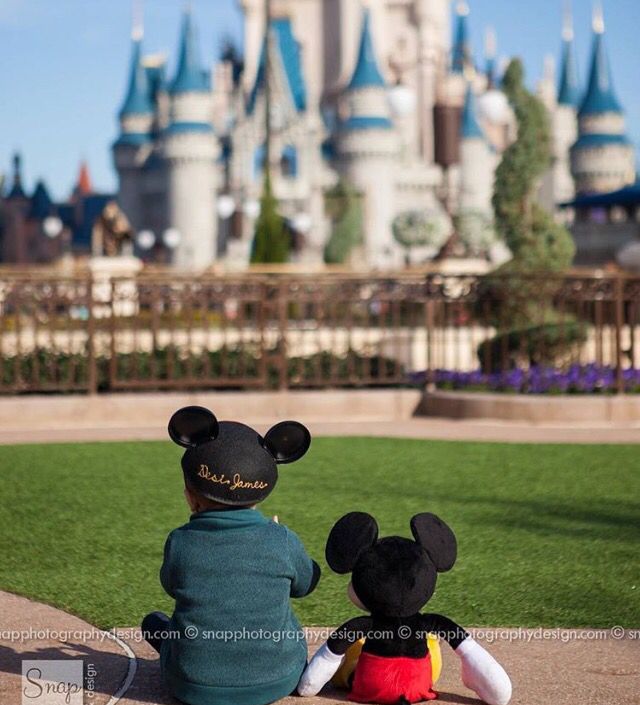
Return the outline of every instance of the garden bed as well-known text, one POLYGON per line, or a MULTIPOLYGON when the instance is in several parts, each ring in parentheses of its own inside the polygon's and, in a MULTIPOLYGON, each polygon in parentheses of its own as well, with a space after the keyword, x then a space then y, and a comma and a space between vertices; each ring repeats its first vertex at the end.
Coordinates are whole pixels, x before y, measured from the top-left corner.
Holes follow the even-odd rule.
MULTIPOLYGON (((443 391, 484 392, 510 394, 551 395, 608 395, 615 394, 617 390, 617 374, 614 367, 594 364, 580 365, 574 364, 564 369, 542 366, 532 366, 527 369, 518 368, 488 373, 478 370, 464 372, 440 369, 433 371, 432 379, 428 380, 426 371, 413 376, 413 381, 418 384, 434 383, 436 389, 443 391)), ((622 377, 625 393, 640 394, 640 369, 629 368, 622 371, 622 377)))

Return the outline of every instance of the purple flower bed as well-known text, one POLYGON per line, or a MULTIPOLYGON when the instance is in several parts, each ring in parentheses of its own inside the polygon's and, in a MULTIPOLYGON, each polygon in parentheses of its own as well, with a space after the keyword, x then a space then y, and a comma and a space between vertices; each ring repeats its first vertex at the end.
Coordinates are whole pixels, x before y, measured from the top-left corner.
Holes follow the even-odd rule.
MULTIPOLYGON (((534 366, 526 370, 514 369, 493 373, 484 373, 480 370, 469 372, 459 372, 441 369, 435 371, 435 384, 438 389, 448 390, 502 392, 508 393, 551 394, 607 394, 616 392, 616 376, 615 369, 609 366, 601 366, 594 364, 572 365, 564 371, 548 367, 534 366)), ((631 393, 640 393, 640 369, 630 368, 623 371, 625 390, 631 393)), ((426 372, 415 375, 415 382, 426 381, 426 372)))

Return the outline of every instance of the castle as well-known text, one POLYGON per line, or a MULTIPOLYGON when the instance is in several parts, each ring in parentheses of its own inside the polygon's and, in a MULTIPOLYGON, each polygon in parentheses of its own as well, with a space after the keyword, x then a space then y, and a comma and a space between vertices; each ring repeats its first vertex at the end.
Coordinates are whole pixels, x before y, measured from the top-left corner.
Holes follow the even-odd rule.
MULTIPOLYGON (((488 36, 485 67, 478 69, 469 43, 469 7, 458 2, 452 34, 450 0, 369 0, 365 9, 356 0, 273 0, 273 17, 267 38, 264 28, 264 0, 239 0, 245 17, 243 66, 233 57, 206 68, 199 53, 194 16, 186 9, 182 22, 176 73, 168 77, 165 59, 143 55, 141 22, 135 24, 128 88, 119 115, 120 133, 112 148, 119 179, 119 201, 149 257, 159 249, 169 252, 176 268, 202 269, 219 260, 239 269, 248 265, 268 154, 273 189, 293 238, 292 260, 311 265, 321 264, 333 227, 326 198, 342 179, 359 194, 362 207, 362 240, 351 253, 351 261, 382 270, 431 259, 457 229, 469 249, 494 258, 491 229, 493 178, 501 153, 515 137, 514 116, 498 84, 494 37, 488 36), (266 147, 265 79, 269 65, 271 139, 266 147), (409 222, 405 239, 397 234, 409 222), (410 228, 420 222, 417 235, 410 228)), ((590 72, 586 92, 578 87, 571 22, 564 23, 561 71, 556 86, 548 75, 539 90, 550 114, 553 133, 553 163, 541 186, 540 198, 551 209, 581 193, 611 191, 635 180, 635 153, 625 133, 624 115, 614 90, 606 53, 603 16, 596 11, 590 72)))

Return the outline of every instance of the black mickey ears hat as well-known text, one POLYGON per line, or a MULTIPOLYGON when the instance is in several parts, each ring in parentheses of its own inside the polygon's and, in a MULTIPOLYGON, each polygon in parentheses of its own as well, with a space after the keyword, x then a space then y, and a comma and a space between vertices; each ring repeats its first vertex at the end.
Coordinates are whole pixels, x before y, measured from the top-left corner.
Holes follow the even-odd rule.
POLYGON ((174 442, 187 449, 182 458, 182 467, 189 486, 198 493, 212 500, 225 504, 238 506, 251 505, 264 500, 273 489, 278 479, 277 464, 291 463, 301 458, 308 450, 311 440, 310 432, 300 423, 293 421, 283 421, 272 427, 263 437, 250 427, 237 422, 224 421, 219 422, 210 410, 198 406, 189 406, 176 411, 171 418, 168 428, 169 435, 174 442))

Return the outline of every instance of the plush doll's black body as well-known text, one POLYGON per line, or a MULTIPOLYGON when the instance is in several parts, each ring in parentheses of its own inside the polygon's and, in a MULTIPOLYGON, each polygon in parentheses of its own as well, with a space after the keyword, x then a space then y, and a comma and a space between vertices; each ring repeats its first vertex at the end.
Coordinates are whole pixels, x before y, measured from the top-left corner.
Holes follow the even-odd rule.
POLYGON ((503 705, 510 699, 511 687, 508 677, 499 664, 458 625, 445 616, 420 612, 435 591, 437 573, 452 569, 457 553, 456 539, 450 528, 435 515, 426 513, 414 516, 410 524, 415 541, 395 536, 378 540, 378 527, 372 516, 355 511, 345 516, 333 527, 326 544, 326 558, 330 567, 339 574, 352 573, 348 593, 351 601, 371 614, 349 620, 332 633, 327 642, 313 658, 298 687, 300 695, 313 695, 333 676, 350 646, 361 639, 366 639, 354 673, 349 698, 357 702, 391 704, 433 699, 431 664, 426 634, 435 634, 448 642, 463 661, 463 681, 490 705, 503 705))

